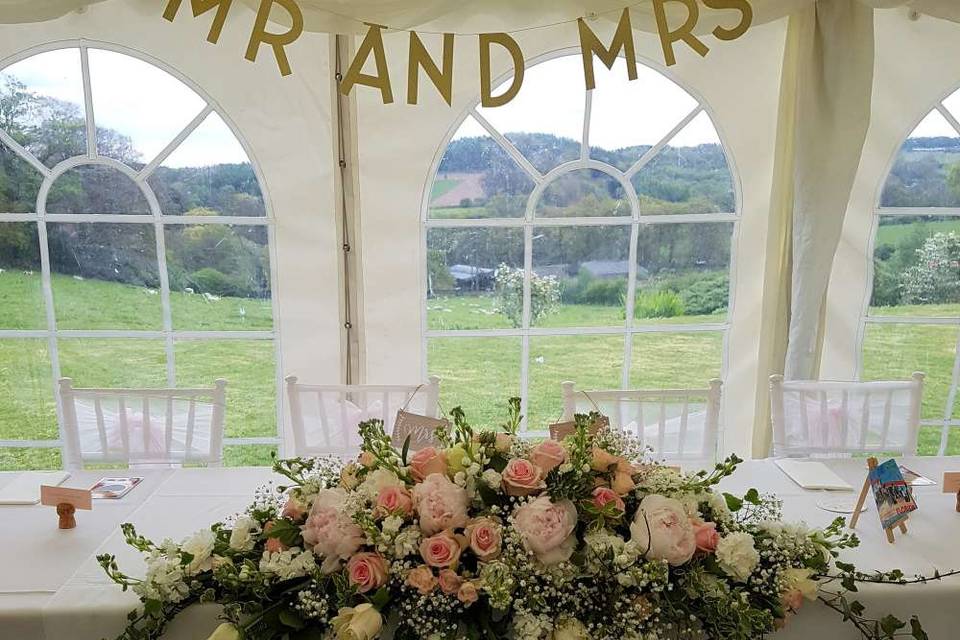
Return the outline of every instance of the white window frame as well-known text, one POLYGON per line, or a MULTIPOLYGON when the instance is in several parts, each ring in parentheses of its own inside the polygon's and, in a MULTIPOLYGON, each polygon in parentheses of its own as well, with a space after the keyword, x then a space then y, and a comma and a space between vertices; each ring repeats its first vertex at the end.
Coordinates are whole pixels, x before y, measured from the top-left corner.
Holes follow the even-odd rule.
POLYGON ((920 426, 940 426, 940 442, 937 455, 945 456, 951 428, 960 427, 960 420, 952 418, 960 379, 960 316, 882 316, 870 314, 874 276, 874 256, 881 217, 915 216, 960 217, 960 208, 936 207, 885 207, 881 205, 883 193, 891 172, 903 145, 920 123, 934 111, 938 112, 960 137, 960 123, 946 107, 943 102, 957 90, 953 90, 940 98, 915 122, 901 139, 889 161, 875 196, 870 236, 868 241, 866 259, 867 286, 865 292, 856 344, 856 379, 860 380, 863 374, 863 353, 867 324, 927 325, 958 326, 954 360, 948 393, 942 419, 920 419, 920 426))
MULTIPOLYGON (((736 253, 742 202, 740 180, 716 118, 705 101, 662 66, 638 57, 638 63, 655 70, 690 95, 698 104, 625 172, 590 157, 589 133, 593 90, 586 90, 580 158, 557 165, 546 173, 539 172, 504 135, 478 112, 478 99, 454 121, 436 155, 424 188, 421 207, 421 242, 419 274, 421 293, 422 376, 429 375, 428 342, 435 338, 517 337, 521 339, 520 395, 523 418, 521 432, 528 437, 546 436, 547 430, 529 430, 526 417, 528 412, 530 340, 531 336, 614 335, 624 337, 624 355, 621 376, 621 389, 628 389, 633 356, 633 335, 645 333, 721 333, 722 341, 720 376, 725 379, 728 366, 729 328, 735 302, 736 253), (437 228, 478 228, 482 227, 523 228, 524 248, 523 315, 521 328, 457 330, 438 330, 429 328, 426 278, 429 230, 437 228), (553 328, 531 326, 531 285, 534 227, 630 226, 629 263, 624 326, 561 327, 553 328), (644 225, 731 222, 728 306, 725 321, 716 323, 660 324, 637 322, 634 317, 639 229, 644 225), (470 219, 431 219, 429 215, 431 190, 443 157, 452 138, 467 117, 472 117, 520 167, 534 184, 523 217, 470 219), (657 215, 642 213, 631 179, 663 150, 676 135, 701 113, 706 113, 718 135, 730 175, 734 196, 734 211, 699 214, 657 215), (535 210, 544 189, 561 176, 582 169, 597 169, 617 180, 623 186, 632 215, 612 217, 536 217, 535 210)), ((559 57, 581 54, 578 49, 562 49, 528 60, 526 69, 559 57)), ((512 74, 508 73, 495 80, 493 87, 509 79, 512 74)), ((717 442, 722 442, 725 430, 721 419, 717 442)))
POLYGON ((24 440, 0 440, 0 448, 59 448, 64 459, 66 442, 58 381, 61 376, 58 338, 125 339, 163 339, 166 358, 166 385, 176 387, 175 345, 177 341, 221 341, 226 340, 273 341, 275 375, 276 435, 260 437, 224 437, 224 446, 251 445, 275 445, 283 454, 283 402, 280 352, 278 291, 275 231, 275 219, 263 176, 253 152, 223 109, 205 92, 187 77, 166 63, 141 52, 111 43, 81 39, 52 42, 25 50, 0 62, 0 73, 14 64, 39 54, 62 49, 79 49, 86 120, 86 153, 66 159, 52 168, 46 166, 0 129, 0 142, 43 175, 34 213, 0 213, 0 223, 23 222, 36 224, 40 254, 42 294, 47 328, 36 330, 0 329, 0 339, 46 339, 51 368, 52 393, 55 400, 59 435, 58 439, 24 440), (67 330, 58 328, 54 307, 46 224, 59 222, 78 223, 153 224, 155 236, 162 316, 162 330, 67 330), (223 330, 219 331, 177 330, 173 328, 165 245, 165 228, 169 226, 219 224, 264 227, 267 232, 270 267, 272 328, 268 330, 223 330), (203 100, 204 105, 198 113, 162 151, 139 171, 111 158, 99 155, 96 146, 96 122, 92 96, 88 53, 89 49, 104 50, 128 56, 163 70, 181 82, 203 100), (227 126, 243 149, 254 171, 263 198, 265 213, 263 217, 241 216, 197 216, 164 214, 147 179, 211 113, 216 113, 227 126), (52 214, 46 212, 46 199, 55 180, 68 170, 85 165, 105 166, 121 172, 134 182, 146 199, 150 214, 52 214))

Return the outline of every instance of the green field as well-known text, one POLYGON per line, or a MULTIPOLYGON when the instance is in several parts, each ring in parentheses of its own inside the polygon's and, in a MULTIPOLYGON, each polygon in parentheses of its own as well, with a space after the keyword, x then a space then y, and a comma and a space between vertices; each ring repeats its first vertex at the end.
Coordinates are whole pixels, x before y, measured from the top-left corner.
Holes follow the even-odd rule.
MULTIPOLYGON (((274 345, 270 340, 182 341, 174 346, 178 385, 209 385, 216 377, 228 378, 227 436, 274 436, 276 416, 274 345)), ((502 420, 505 397, 519 392, 520 338, 495 337, 491 338, 432 338, 427 345, 431 372, 442 377, 442 404, 446 410, 459 403, 476 424, 490 425, 502 420)), ((541 429, 559 416, 559 383, 570 378, 584 387, 618 387, 624 350, 622 335, 531 337, 529 418, 532 429, 541 429)), ((947 326, 868 325, 864 351, 864 378, 904 378, 917 369, 928 373, 923 417, 942 418, 956 347, 956 328, 947 326)), ((57 437, 52 378, 46 340, 38 338, 0 339, 0 439, 51 439, 57 437)), ((165 384, 165 352, 162 340, 61 338, 58 343, 62 372, 80 386, 161 386, 165 384)), ((60 327, 92 329, 155 329, 159 327, 159 297, 140 287, 54 276, 53 287, 60 327)), ((715 330, 672 334, 654 333, 633 336, 630 385, 650 387, 703 384, 720 373, 723 335, 715 330)), ((269 329, 272 324, 270 303, 231 297, 209 302, 199 295, 173 293, 172 304, 174 326, 181 329, 269 329)), ((0 273, 0 329, 45 329, 39 274, 8 271, 0 273)), ((430 329, 482 329, 510 327, 488 296, 436 298, 427 302, 430 329)), ((625 321, 622 308, 593 305, 565 305, 539 323, 544 327, 619 326, 625 321)), ((59 467, 59 450, 43 449, 0 449, 0 469, 59 467)), ((226 447, 227 464, 266 464, 271 446, 226 447)), ((935 429, 925 428, 921 438, 921 452, 935 454, 939 436, 935 429)), ((662 319, 662 323, 724 322, 723 314, 662 319)), ((881 311, 889 314, 930 313, 934 310, 892 306, 881 311)), ((960 305, 937 305, 936 315, 960 315, 960 305)), ((960 455, 960 430, 955 430, 949 451, 960 455)))
MULTIPOLYGON (((888 244, 892 245, 902 238, 912 233, 918 226, 917 222, 902 224, 883 224, 878 227, 877 240, 876 242, 877 246, 888 244)), ((925 231, 925 235, 931 235, 938 232, 956 232, 960 233, 960 219, 948 219, 946 220, 938 220, 922 223, 922 227, 925 231)))

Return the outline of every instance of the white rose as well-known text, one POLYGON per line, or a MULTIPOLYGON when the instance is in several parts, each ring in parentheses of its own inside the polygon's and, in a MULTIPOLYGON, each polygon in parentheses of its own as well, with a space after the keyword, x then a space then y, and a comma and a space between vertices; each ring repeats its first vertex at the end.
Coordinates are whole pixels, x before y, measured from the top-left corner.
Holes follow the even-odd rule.
POLYGON ((696 542, 693 527, 682 503, 677 500, 659 495, 648 495, 640 503, 633 522, 630 527, 632 541, 642 550, 646 550, 645 557, 652 559, 666 560, 671 566, 678 566, 686 563, 692 558, 696 550, 696 542))
POLYGON ((186 539, 181 545, 181 551, 193 555, 192 559, 186 568, 187 574, 193 574, 211 569, 212 565, 212 554, 214 547, 216 538, 214 532, 209 529, 204 529, 197 532, 192 536, 186 539))
POLYGON ((759 563, 760 557, 754 546, 754 540, 750 534, 743 532, 735 532, 721 538, 717 546, 715 554, 720 567, 725 573, 742 582, 747 580, 759 563))
POLYGON ((235 522, 230 537, 229 544, 230 548, 239 551, 249 551, 253 549, 255 545, 254 535, 259 533, 260 529, 257 521, 248 516, 240 516, 235 522))
POLYGON ((207 640, 240 640, 241 637, 239 632, 234 625, 227 623, 221 623, 208 638, 207 640))
POLYGON ((492 489, 500 489, 502 480, 500 473, 493 469, 487 469, 482 474, 481 478, 483 483, 492 489))
POLYGON ((580 621, 574 618, 566 617, 568 618, 561 618, 550 637, 551 640, 588 640, 589 636, 585 627, 580 621))
POLYGON ((369 603, 363 603, 355 607, 345 607, 340 609, 337 616, 331 622, 337 640, 372 640, 378 636, 382 628, 383 620, 379 612, 369 603))

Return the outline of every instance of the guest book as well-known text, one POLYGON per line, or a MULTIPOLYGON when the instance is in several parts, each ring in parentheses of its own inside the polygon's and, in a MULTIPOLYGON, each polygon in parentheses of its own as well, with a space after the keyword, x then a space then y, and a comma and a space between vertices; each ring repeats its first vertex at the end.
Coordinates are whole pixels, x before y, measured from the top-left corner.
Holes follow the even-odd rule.
POLYGON ((69 477, 69 473, 61 471, 53 472, 24 472, 20 474, 0 490, 0 505, 33 505, 40 503, 40 485, 46 485, 57 486, 69 477))
POLYGON ((783 458, 775 461, 778 467, 795 482, 804 489, 817 490, 852 491, 853 487, 825 465, 819 461, 802 460, 783 458))

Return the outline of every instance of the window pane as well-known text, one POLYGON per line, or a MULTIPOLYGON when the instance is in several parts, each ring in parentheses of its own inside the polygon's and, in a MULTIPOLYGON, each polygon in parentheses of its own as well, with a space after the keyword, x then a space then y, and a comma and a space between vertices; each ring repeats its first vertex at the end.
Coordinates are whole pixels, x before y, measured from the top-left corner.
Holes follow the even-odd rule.
POLYGON ((675 333, 662 332, 633 334, 630 386, 636 388, 658 389, 667 388, 707 388, 711 378, 721 378, 723 341, 724 333, 719 332, 697 332, 675 333))
MULTIPOLYGON (((479 112, 499 131, 505 135, 538 170, 545 173, 562 163, 579 158, 583 126, 585 95, 585 88, 580 79, 583 73, 581 56, 561 56, 526 69, 521 89, 515 98, 505 105, 493 108, 480 108, 479 112)), ((494 91, 492 95, 500 95, 512 82, 508 80, 494 91)))
POLYGON ((166 355, 163 340, 122 339, 94 339, 62 338, 57 341, 62 375, 72 378, 74 387, 112 388, 163 388, 168 387, 166 373, 166 355))
POLYGON ((520 325, 522 304, 523 233, 521 229, 488 228, 462 229, 430 228, 427 232, 428 271, 427 275, 427 311, 429 328, 441 330, 503 328, 520 325), (500 264, 507 265, 513 277, 500 295, 496 294, 495 273, 500 264), (518 286, 516 270, 520 270, 518 286))
POLYGON ((0 223, 0 329, 40 329, 46 327, 45 310, 42 292, 40 259, 36 223, 0 223))
MULTIPOLYGON (((36 169, 7 147, 0 143, 0 213, 35 213, 37 208, 37 197, 42 180, 42 176, 36 169)), ((2 86, 0 84, 0 101, 5 100, 2 86)))
POLYGON ((472 118, 468 116, 448 144, 434 180, 431 191, 428 215, 434 219, 523 217, 526 208, 528 197, 535 185, 530 177, 488 133, 485 129, 472 118))
POLYGON ((960 218, 941 216, 881 217, 874 248, 874 275, 870 314, 878 315, 945 317, 960 317, 960 218))
MULTIPOLYGON (((866 323, 863 343, 863 363, 861 380, 907 380, 914 371, 925 372, 922 419, 943 419, 956 353, 958 330, 956 326, 934 325, 882 324, 866 323)), ((954 417, 960 417, 960 405, 954 409, 954 417)))
POLYGON ((226 436, 233 437, 273 436, 277 434, 276 417, 276 371, 273 341, 223 340, 213 340, 180 341, 175 345, 177 385, 191 387, 212 387, 217 378, 227 379, 226 436))
POLYGON ((706 213, 730 213, 735 211, 735 202, 731 172, 717 133, 709 117, 705 112, 700 112, 676 137, 634 176, 632 182, 639 196, 641 215, 701 214, 706 213))
POLYGON ((0 439, 55 439, 59 437, 53 391, 52 372, 46 340, 34 339, 0 339, 0 439))
POLYGON ((440 377, 440 403, 444 412, 448 412, 455 406, 462 406, 468 420, 473 426, 490 427, 500 426, 506 418, 508 397, 520 395, 520 365, 521 343, 519 338, 432 338, 427 342, 429 373, 440 377))
POLYGON ((233 445, 235 446, 224 446, 224 464, 231 467, 242 466, 272 466, 273 460, 271 453, 277 453, 278 449, 277 445, 233 445))
POLYGON ((625 300, 629 267, 630 226, 587 226, 583 227, 545 227, 535 229, 533 240, 533 265, 534 277, 531 290, 533 318, 531 324, 546 327, 596 326, 623 326, 625 317, 625 300))
POLYGON ((579 336, 530 337, 528 429, 539 432, 545 432, 549 424, 558 421, 563 411, 561 385, 563 381, 572 381, 582 390, 620 389, 621 385, 624 354, 624 339, 622 335, 612 336, 579 336))
POLYGON ((638 242, 638 267, 634 315, 637 322, 650 323, 723 322, 726 317, 729 295, 730 252, 733 223, 656 224, 641 227, 638 242))
POLYGON ((904 143, 897 155, 881 197, 881 207, 960 207, 960 169, 955 168, 960 162, 960 136, 939 112, 934 110, 921 122, 904 143))
POLYGON ((205 106, 204 100, 170 74, 148 63, 129 56, 105 50, 88 49, 93 104, 97 127, 97 147, 100 155, 110 157, 133 166, 148 163, 161 152, 205 106), (136 79, 135 87, 131 87, 131 79, 136 79), (148 128, 142 125, 149 121, 148 128))
POLYGON ((583 169, 565 173, 545 188, 536 207, 536 215, 544 217, 577 217, 628 216, 632 213, 622 185, 617 179, 606 173, 595 169, 583 169))
POLYGON ((4 108, 4 114, 12 114, 5 130, 48 167, 52 167, 65 159, 86 153, 86 121, 79 49, 72 48, 41 53, 5 68, 0 74, 0 96, 11 101, 10 109, 4 108))
POLYGON ((173 326, 179 330, 268 330, 272 328, 271 289, 267 229, 262 226, 202 225, 176 225, 166 227, 165 231, 173 326))
POLYGON ((595 59, 594 66, 597 88, 593 91, 589 137, 591 157, 612 164, 624 172, 647 151, 671 131, 698 104, 689 94, 657 71, 642 65, 637 66, 638 76, 637 80, 629 80, 625 61, 618 57, 611 71, 595 59))
POLYGON ((65 223, 48 225, 52 284, 58 329, 130 329, 145 330, 162 328, 158 268, 153 226, 140 224, 65 223))
POLYGON ((127 176, 116 169, 100 165, 82 165, 69 170, 56 179, 50 190, 46 203, 46 212, 52 214, 151 214, 150 209, 146 199, 139 187, 127 176))
POLYGON ((0 448, 0 471, 41 470, 55 470, 62 469, 61 453, 59 448, 0 448))
POLYGON ((148 178, 148 184, 155 190, 162 213, 169 215, 216 215, 259 217, 266 215, 262 192, 255 172, 241 144, 219 115, 211 113, 204 121, 148 178))

